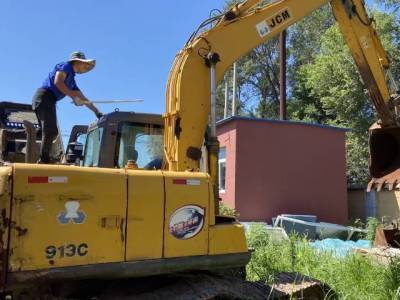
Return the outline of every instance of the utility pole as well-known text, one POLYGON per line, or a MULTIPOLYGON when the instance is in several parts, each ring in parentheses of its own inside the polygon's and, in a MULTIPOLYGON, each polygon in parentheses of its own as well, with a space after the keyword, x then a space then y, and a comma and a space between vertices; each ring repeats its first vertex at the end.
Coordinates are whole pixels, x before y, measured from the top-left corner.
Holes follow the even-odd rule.
POLYGON ((232 104, 232 116, 235 116, 237 112, 236 93, 237 95, 237 65, 236 61, 233 65, 233 87, 232 104))
POLYGON ((228 111, 228 85, 229 87, 228 83, 227 76, 225 76, 225 94, 224 111, 224 119, 228 118, 227 117, 228 111))
POLYGON ((280 35, 280 120, 285 120, 287 119, 286 112, 286 30, 284 30, 280 35))

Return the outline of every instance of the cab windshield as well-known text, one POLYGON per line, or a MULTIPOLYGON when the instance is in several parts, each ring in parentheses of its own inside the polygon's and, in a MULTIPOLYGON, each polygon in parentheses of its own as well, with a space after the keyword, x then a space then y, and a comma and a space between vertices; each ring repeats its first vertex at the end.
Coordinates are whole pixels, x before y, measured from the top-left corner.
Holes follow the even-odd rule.
POLYGON ((163 130, 161 126, 152 124, 128 123, 122 123, 119 128, 116 153, 116 167, 123 168, 127 164, 128 160, 136 162, 138 168, 151 169, 160 169, 162 164, 163 152, 163 130))

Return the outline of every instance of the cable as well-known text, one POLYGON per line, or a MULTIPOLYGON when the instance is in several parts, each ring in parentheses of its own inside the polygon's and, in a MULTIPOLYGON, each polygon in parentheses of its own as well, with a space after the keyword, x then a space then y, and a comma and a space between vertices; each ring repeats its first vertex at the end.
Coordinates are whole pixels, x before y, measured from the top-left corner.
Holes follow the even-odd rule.
POLYGON ((188 46, 197 36, 200 30, 210 24, 214 22, 215 21, 219 20, 224 17, 224 13, 223 15, 222 13, 218 15, 207 19, 202 22, 199 26, 191 35, 188 40, 185 44, 185 46, 188 46))
POLYGON ((217 9, 212 9, 209 14, 210 19, 212 17, 212 13, 216 11, 220 16, 222 14, 221 10, 217 9))

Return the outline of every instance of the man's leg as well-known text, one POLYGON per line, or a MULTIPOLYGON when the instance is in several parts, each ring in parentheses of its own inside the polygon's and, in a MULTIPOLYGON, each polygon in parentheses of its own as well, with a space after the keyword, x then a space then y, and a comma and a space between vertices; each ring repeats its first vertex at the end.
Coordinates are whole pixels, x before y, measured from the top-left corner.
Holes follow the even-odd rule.
POLYGON ((58 133, 56 111, 56 105, 52 103, 41 103, 35 110, 37 116, 40 122, 42 131, 41 147, 40 152, 40 163, 50 163, 50 153, 53 141, 57 137, 58 133))

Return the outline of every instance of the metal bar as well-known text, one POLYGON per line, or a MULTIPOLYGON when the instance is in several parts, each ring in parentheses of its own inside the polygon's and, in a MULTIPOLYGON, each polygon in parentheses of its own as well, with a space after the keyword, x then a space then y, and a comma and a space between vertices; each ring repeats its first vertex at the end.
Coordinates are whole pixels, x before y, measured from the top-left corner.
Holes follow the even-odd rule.
POLYGON ((133 100, 101 100, 89 101, 92 103, 102 104, 115 103, 131 103, 142 102, 145 100, 140 99, 137 99, 133 100))
POLYGON ((280 120, 285 120, 287 119, 286 112, 286 30, 285 30, 281 32, 280 37, 280 120))

